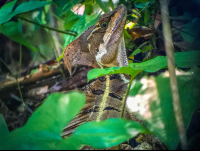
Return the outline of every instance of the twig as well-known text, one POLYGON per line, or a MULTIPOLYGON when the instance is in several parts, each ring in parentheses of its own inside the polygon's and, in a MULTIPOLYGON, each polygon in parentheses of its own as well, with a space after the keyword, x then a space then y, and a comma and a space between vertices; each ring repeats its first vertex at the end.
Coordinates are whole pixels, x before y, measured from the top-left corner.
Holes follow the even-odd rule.
POLYGON ((175 42, 174 41, 174 46, 176 46, 183 50, 188 51, 192 50, 191 49, 184 47, 180 45, 175 42))
MULTIPOLYGON (((24 101, 23 98, 22 93, 20 87, 19 81, 18 80, 18 76, 20 72, 20 70, 17 75, 17 77, 15 77, 15 78, 17 82, 18 90, 20 95, 21 101, 24 106, 27 106, 24 101)), ((19 44, 20 48, 19 47, 20 51, 20 56, 19 65, 21 68, 22 62, 22 48, 21 44, 19 44)))
MULTIPOLYGON (((132 82, 135 77, 131 77, 131 79, 129 83, 128 87, 125 94, 123 98, 121 111, 120 112, 120 118, 123 118, 124 110, 125 110, 126 100, 130 90, 131 84, 132 82)), ((119 143, 116 147, 116 150, 120 150, 120 145, 119 143)))
POLYGON ((123 118, 124 111, 126 103, 126 100, 130 90, 131 84, 135 77, 131 77, 131 80, 130 81, 127 89, 124 97, 123 96, 122 107, 120 114, 120 118, 123 118))
POLYGON ((44 28, 58 32, 69 35, 73 36, 77 36, 77 33, 75 31, 67 30, 66 31, 60 30, 53 28, 43 25, 40 24, 27 19, 20 17, 16 17, 22 20, 27 21, 27 22, 32 23, 36 25, 40 26, 44 28))
POLYGON ((19 61, 19 66, 23 65, 22 64, 22 44, 19 44, 20 55, 19 56, 20 60, 19 61))
POLYGON ((177 81, 175 73, 175 68, 174 61, 175 63, 174 54, 174 48, 172 38, 172 33, 171 33, 169 17, 168 4, 166 0, 160 0, 161 8, 162 21, 163 29, 165 44, 166 51, 168 63, 168 68, 170 76, 170 82, 172 97, 173 104, 173 108, 175 116, 177 127, 179 132, 179 136, 181 144, 182 149, 186 150, 187 148, 187 142, 184 124, 181 110, 180 101, 178 90, 177 81))
MULTIPOLYGON (((20 84, 19 80, 10 69, 4 61, 0 58, 0 60, 7 68, 10 72, 15 78, 15 80, 16 80, 12 86, 17 86, 19 91, 20 97, 21 99, 20 100, 30 113, 33 113, 31 109, 30 111, 30 109, 25 103, 23 99, 22 93, 20 88, 20 84)), ((0 91, 2 86, 3 89, 4 87, 4 85, 2 84, 0 84, 0 91)), ((20 53, 21 51, 21 45, 20 47, 20 53)))
MULTIPOLYGON (((20 85, 23 85, 32 83, 49 77, 60 73, 59 66, 58 62, 57 64, 55 64, 50 66, 44 67, 47 65, 44 65, 40 67, 39 68, 37 72, 17 79, 20 85), (45 70, 49 69, 48 70, 48 71, 45 70)), ((17 81, 15 80, 11 81, 9 81, 2 83, 0 83, 0 94, 3 93, 11 88, 15 89, 17 86, 17 81)), ((0 57, 0 60, 4 63, 2 59, 0 57)), ((11 73, 12 75, 12 70, 11 73)))
POLYGON ((30 113, 32 114, 34 112, 28 107, 29 106, 25 104, 22 99, 21 99, 15 95, 14 94, 10 94, 10 97, 16 100, 17 101, 24 103, 23 104, 30 113))

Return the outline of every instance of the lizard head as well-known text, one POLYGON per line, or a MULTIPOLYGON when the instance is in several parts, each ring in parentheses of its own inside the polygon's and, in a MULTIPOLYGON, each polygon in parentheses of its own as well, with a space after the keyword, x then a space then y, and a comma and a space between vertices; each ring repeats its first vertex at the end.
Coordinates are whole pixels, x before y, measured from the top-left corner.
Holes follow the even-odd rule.
POLYGON ((102 15, 98 20, 93 30, 88 37, 88 48, 90 52, 95 58, 95 59, 101 68, 108 67, 119 66, 119 67, 123 66, 127 66, 128 62, 127 60, 124 41, 123 33, 124 25, 125 27, 126 17, 127 11, 125 6, 123 5, 118 6, 115 10, 108 13, 102 15))
POLYGON ((123 31, 125 24, 127 11, 125 5, 121 5, 114 10, 108 13, 101 15, 95 25, 91 26, 85 31, 76 39, 72 42, 66 47, 65 52, 63 58, 65 65, 71 74, 71 67, 75 65, 86 65, 90 66, 94 68, 98 68, 101 67, 101 68, 117 66, 121 67, 122 66, 126 66, 128 63, 126 55, 125 46, 124 42, 123 31))

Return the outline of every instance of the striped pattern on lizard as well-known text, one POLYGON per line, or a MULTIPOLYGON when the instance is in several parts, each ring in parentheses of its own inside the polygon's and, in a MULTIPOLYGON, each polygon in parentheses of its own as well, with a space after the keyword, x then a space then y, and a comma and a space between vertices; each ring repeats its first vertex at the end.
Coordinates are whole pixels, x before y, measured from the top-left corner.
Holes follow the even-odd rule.
MULTIPOLYGON (((94 68, 100 68, 113 67, 115 66, 120 67, 128 65, 124 40, 123 32, 126 20, 127 10, 124 5, 121 5, 114 10, 108 13, 101 15, 96 24, 90 27, 77 38, 66 47, 65 52, 63 58, 65 64, 71 75, 71 70, 72 66, 77 65, 85 65, 90 66, 94 68)), ((86 122, 96 120, 94 121, 99 121, 104 120, 108 118, 115 118, 120 117, 120 113, 122 106, 122 104, 129 80, 129 76, 122 74, 116 74, 114 75, 106 75, 90 81, 86 86, 84 90, 86 97, 86 104, 79 114, 75 118, 63 131, 63 137, 70 135, 80 125, 86 122)), ((123 116, 128 119, 134 119, 126 110, 123 116)))
MULTIPOLYGON (((98 20, 96 24, 90 27, 84 32, 75 40, 66 47, 65 52, 63 58, 65 65, 71 74, 71 67, 75 65, 86 65, 90 66, 94 68, 101 68, 117 66, 119 67, 128 65, 124 42, 123 31, 125 24, 127 11, 125 5, 121 5, 113 11, 102 15, 98 20)), ((89 121, 94 120, 98 121, 106 119, 112 117, 119 117, 122 104, 123 97, 127 88, 128 80, 124 81, 125 77, 122 73, 121 75, 117 75, 105 76, 98 78, 88 83, 84 91, 87 99, 87 103, 80 113, 70 124, 64 131, 63 135, 67 135, 72 132, 74 128, 83 123, 89 121)))

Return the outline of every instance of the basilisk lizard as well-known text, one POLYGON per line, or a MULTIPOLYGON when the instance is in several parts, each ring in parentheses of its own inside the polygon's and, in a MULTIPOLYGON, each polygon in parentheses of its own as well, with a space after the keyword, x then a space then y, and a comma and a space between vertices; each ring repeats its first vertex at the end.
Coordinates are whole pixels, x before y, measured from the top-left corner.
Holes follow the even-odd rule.
MULTIPOLYGON (((78 65, 85 65, 90 66, 94 68, 118 67, 127 66, 128 64, 125 47, 123 32, 126 20, 127 10, 124 5, 121 5, 114 10, 101 16, 100 16, 96 24, 90 27, 77 38, 66 47, 65 52, 63 58, 65 65, 71 74, 71 66, 78 65)), ((129 77, 123 74, 117 74, 113 75, 107 75, 96 79, 89 82, 85 88, 84 92, 86 96, 86 104, 79 114, 76 117, 63 131, 63 137, 73 133, 74 129, 85 122, 94 120, 99 121, 104 120, 108 118, 115 118, 120 117, 120 113, 122 106, 122 104, 129 80, 129 77)), ((129 119, 131 119, 128 112, 126 110, 124 116, 129 119)))
MULTIPOLYGON (((126 17, 126 7, 123 5, 121 5, 113 11, 102 15, 98 20, 96 24, 90 27, 84 32, 75 40, 66 47, 65 52, 63 58, 65 65, 71 74, 71 66, 78 64, 83 65, 87 65, 96 68, 101 68, 117 66, 127 66, 128 62, 127 60, 124 42, 123 31, 125 25, 126 17)), ((90 82, 84 91, 86 95, 87 99, 87 104, 79 115, 84 115, 84 113, 88 113, 87 121, 94 120, 98 121, 112 117, 119 117, 120 109, 122 102, 123 96, 126 90, 128 79, 125 83, 122 78, 126 79, 124 75, 115 75, 111 76, 104 76, 90 82)))

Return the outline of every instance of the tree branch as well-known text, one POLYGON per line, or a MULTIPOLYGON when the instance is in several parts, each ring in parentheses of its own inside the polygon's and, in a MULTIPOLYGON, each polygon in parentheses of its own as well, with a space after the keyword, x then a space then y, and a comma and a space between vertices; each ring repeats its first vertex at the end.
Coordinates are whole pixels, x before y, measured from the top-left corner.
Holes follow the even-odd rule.
POLYGON ((53 28, 43 25, 40 24, 27 19, 20 17, 15 17, 18 18, 27 22, 32 23, 41 27, 51 30, 65 34, 73 36, 77 36, 77 33, 75 31, 67 30, 66 31, 60 30, 53 28))
POLYGON ((181 144, 182 149, 186 150, 187 148, 187 142, 184 124, 181 110, 179 93, 178 90, 177 81, 175 73, 175 68, 174 61, 175 63, 174 54, 174 48, 172 39, 172 35, 170 25, 169 16, 168 5, 167 0, 160 0, 161 11, 162 19, 163 31, 164 35, 165 45, 168 63, 168 68, 170 75, 170 82, 172 97, 173 104, 173 108, 175 116, 177 127, 179 132, 179 136, 181 144))

